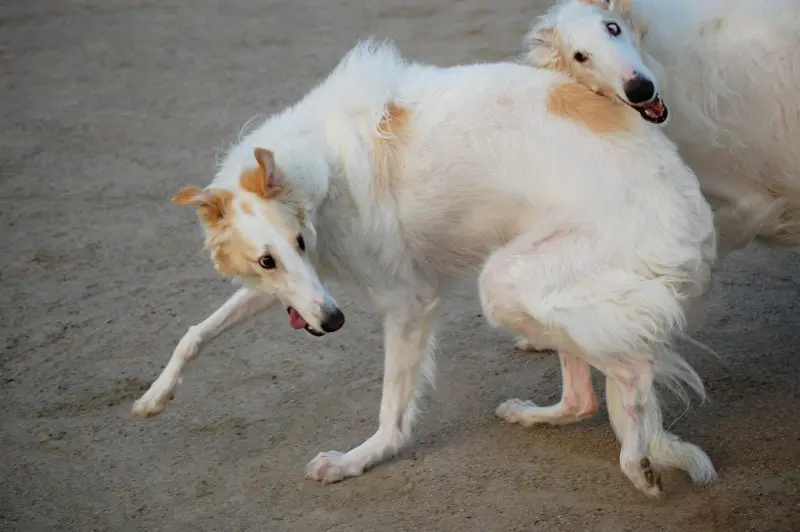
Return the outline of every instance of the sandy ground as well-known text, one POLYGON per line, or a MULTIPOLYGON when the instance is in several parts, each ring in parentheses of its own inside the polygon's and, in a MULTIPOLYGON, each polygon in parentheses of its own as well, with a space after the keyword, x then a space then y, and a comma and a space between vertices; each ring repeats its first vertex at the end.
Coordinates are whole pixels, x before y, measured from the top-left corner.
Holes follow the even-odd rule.
MULTIPOLYGON (((0 201, 2 297, 0 529, 34 531, 237 531, 579 530, 800 531, 800 364, 795 360, 800 342, 800 263, 790 254, 755 248, 734 256, 719 279, 712 316, 700 339, 720 351, 720 359, 685 350, 707 382, 712 401, 679 418, 673 430, 707 449, 720 471, 719 481, 707 488, 694 488, 681 473, 665 475, 666 498, 653 502, 636 493, 617 468, 618 447, 604 412, 578 425, 528 430, 498 422, 493 407, 510 396, 532 397, 543 403, 557 400, 560 385, 555 357, 514 353, 511 338, 484 326, 472 283, 465 283, 446 305, 441 336, 439 387, 418 430, 417 443, 400 457, 360 477, 327 488, 303 479, 303 465, 320 450, 346 450, 374 431, 381 376, 380 319, 349 290, 333 287, 349 318, 343 331, 320 340, 291 330, 281 309, 215 342, 191 368, 175 400, 161 417, 145 422, 130 418, 131 403, 158 373, 187 327, 208 315, 233 289, 216 276, 204 252, 193 212, 170 205, 169 197, 183 185, 210 182, 216 154, 253 114, 273 112, 303 95, 358 38, 371 34, 394 37, 405 54, 443 64, 511 57, 529 20, 544 4, 535 0, 478 1, 336 0, 105 0, 7 0, 0 5, 0 201)), ((680 407, 670 404, 668 423, 681 416, 680 407)))

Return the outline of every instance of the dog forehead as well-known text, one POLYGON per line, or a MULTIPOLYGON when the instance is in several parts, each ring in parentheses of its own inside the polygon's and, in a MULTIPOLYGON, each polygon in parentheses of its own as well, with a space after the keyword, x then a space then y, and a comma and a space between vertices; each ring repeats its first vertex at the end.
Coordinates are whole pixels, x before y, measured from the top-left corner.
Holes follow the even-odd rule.
POLYGON ((556 22, 559 32, 568 34, 574 37, 582 35, 590 36, 594 34, 593 30, 599 26, 599 22, 611 14, 598 8, 597 6, 580 2, 576 2, 570 4, 560 11, 557 17, 556 22))
POLYGON ((252 244, 258 247, 266 245, 271 245, 292 239, 298 230, 298 222, 291 209, 276 200, 259 201, 248 198, 241 198, 237 203, 237 224, 242 235, 252 244))

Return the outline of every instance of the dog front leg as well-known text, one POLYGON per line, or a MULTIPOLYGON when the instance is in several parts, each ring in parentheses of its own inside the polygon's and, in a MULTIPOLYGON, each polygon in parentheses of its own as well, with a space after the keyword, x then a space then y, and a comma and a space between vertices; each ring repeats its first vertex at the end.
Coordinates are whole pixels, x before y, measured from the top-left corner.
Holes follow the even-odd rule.
POLYGON ((394 454, 410 441, 424 381, 431 381, 434 376, 434 343, 432 329, 440 305, 437 299, 418 316, 410 317, 406 314, 387 316, 384 323, 385 345, 385 362, 378 431, 360 445, 345 453, 333 451, 319 453, 306 467, 306 477, 326 483, 336 482, 348 477, 361 475, 364 470, 394 454))
POLYGON ((189 328, 175 349, 167 365, 159 376, 142 397, 134 403, 133 414, 145 418, 152 417, 162 412, 169 400, 173 397, 175 388, 186 365, 198 356, 204 345, 228 329, 269 308, 277 301, 276 297, 246 288, 241 288, 210 316, 199 324, 189 328))

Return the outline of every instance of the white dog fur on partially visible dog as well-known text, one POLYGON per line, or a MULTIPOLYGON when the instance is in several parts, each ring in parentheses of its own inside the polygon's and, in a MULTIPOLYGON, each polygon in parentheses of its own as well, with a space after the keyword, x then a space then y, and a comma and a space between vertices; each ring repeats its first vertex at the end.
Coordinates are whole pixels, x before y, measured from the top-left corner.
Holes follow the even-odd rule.
MULTIPOLYGON (((793 0, 703 0, 562 0, 537 19, 523 40, 523 63, 563 73, 611 101, 635 109, 645 121, 664 125, 665 132, 678 145, 681 154, 697 175, 703 192, 715 211, 719 260, 755 240, 773 246, 800 252, 800 57, 795 53, 800 45, 800 3, 793 0)), ((589 371, 585 361, 567 363, 561 356, 564 387, 589 371)), ((592 389, 582 386, 571 400, 585 405, 598 402, 592 389)), ((547 347, 523 337, 516 343, 519 349, 536 351, 547 347)), ((611 410, 612 422, 625 416, 611 410)), ((616 392, 607 385, 607 394, 616 392)))
MULTIPOLYGON (((679 467, 701 484, 715 477, 713 465, 702 450, 663 430, 653 382, 704 392, 700 377, 671 347, 671 341, 683 328, 687 303, 706 290, 717 249, 711 211, 693 174, 661 131, 641 120, 636 112, 596 94, 562 74, 512 63, 482 64, 444 68, 405 61, 390 44, 366 41, 353 48, 328 77, 297 104, 268 119, 231 149, 208 188, 184 187, 172 201, 198 208, 213 261, 219 273, 240 279, 245 285, 205 321, 188 329, 159 378, 134 405, 134 413, 147 418, 164 410, 187 363, 216 335, 280 302, 288 309, 290 325, 319 336, 343 327, 345 317, 321 280, 336 278, 361 286, 384 315, 385 365, 378 429, 370 438, 347 452, 322 452, 307 465, 307 477, 328 483, 359 475, 410 442, 423 383, 433 378, 433 337, 439 302, 453 281, 479 269, 479 299, 489 322, 559 351, 565 363, 591 364, 607 376, 609 408, 621 447, 620 468, 639 491, 652 496, 661 493, 660 468, 679 467)), ((510 400, 497 409, 504 419, 525 424, 571 422, 596 410, 597 404, 575 404, 571 390, 592 385, 587 374, 575 375, 558 407, 539 407, 529 401, 510 400)))
POLYGON ((537 20, 524 40, 524 63, 560 71, 612 99, 638 108, 646 120, 664 123, 666 133, 678 146, 682 156, 697 175, 704 194, 715 212, 721 258, 755 240, 777 247, 800 252, 800 54, 800 2, 793 0, 562 0, 537 20))

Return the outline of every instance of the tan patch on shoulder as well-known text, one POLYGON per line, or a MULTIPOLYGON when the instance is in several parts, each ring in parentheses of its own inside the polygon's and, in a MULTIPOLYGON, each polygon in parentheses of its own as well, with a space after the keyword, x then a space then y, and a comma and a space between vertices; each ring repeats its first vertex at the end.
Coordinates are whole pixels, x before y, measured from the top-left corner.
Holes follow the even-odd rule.
POLYGON ((401 132, 407 124, 409 116, 409 110, 398 105, 393 102, 389 102, 386 106, 383 116, 378 125, 378 130, 379 134, 386 134, 395 135, 401 132))
POLYGON ((577 82, 569 82, 552 87, 548 94, 547 108, 552 114, 582 123, 595 133, 604 134, 627 130, 631 127, 629 108, 624 105, 594 92, 585 86, 577 82))
POLYGON ((410 132, 410 110, 393 102, 389 102, 386 106, 382 117, 377 126, 372 156, 374 177, 373 182, 373 192, 378 197, 383 197, 390 193, 392 181, 399 167, 399 160, 402 155, 402 150, 408 139, 410 132))

